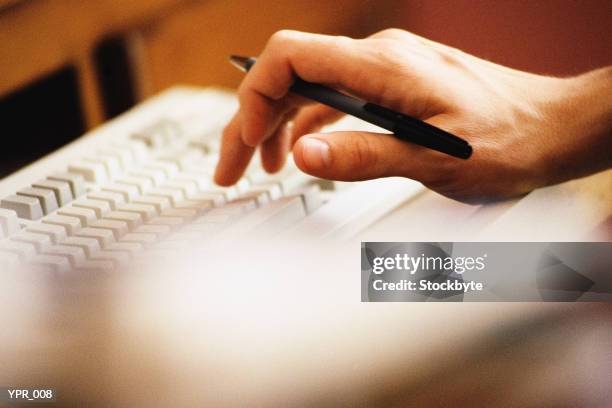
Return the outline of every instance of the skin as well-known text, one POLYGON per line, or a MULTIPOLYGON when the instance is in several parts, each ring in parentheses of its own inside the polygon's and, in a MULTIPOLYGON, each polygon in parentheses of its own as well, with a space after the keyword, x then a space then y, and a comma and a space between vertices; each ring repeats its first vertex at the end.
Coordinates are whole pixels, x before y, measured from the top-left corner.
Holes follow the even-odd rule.
POLYGON ((465 202, 481 202, 521 195, 536 188, 591 174, 612 167, 612 67, 603 68, 576 77, 558 78, 525 73, 492 63, 402 30, 388 29, 363 40, 283 30, 273 35, 238 90, 240 108, 223 132, 220 160, 215 173, 215 181, 222 186, 232 185, 239 179, 259 146, 263 167, 271 174, 281 169, 290 150, 298 167, 304 172, 321 178, 348 181, 394 176, 411 178, 448 197, 465 202), (287 92, 296 75, 307 81, 324 84, 363 99, 418 118, 468 140, 475 151, 469 160, 461 160, 414 144, 402 142, 387 134, 356 131, 319 133, 321 127, 340 118, 342 113, 287 92))

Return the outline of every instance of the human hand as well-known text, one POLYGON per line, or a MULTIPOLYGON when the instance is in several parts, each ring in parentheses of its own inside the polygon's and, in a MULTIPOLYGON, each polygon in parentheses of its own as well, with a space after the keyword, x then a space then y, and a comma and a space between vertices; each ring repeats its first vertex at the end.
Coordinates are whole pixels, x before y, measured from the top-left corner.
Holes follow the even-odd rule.
POLYGON ((281 169, 291 147, 296 165, 306 173, 323 178, 349 181, 391 176, 402 176, 420 181, 426 186, 448 197, 469 202, 503 198, 521 194, 536 188, 592 173, 612 166, 612 69, 602 69, 573 78, 554 78, 517 71, 483 60, 402 30, 389 29, 365 39, 354 39, 281 30, 272 37, 239 88, 240 109, 224 130, 220 158, 214 180, 221 185, 231 185, 240 178, 259 145, 263 167, 271 173, 281 169), (341 113, 288 92, 296 75, 305 80, 326 85, 363 99, 418 118, 467 140, 473 146, 473 156, 467 160, 458 159, 414 144, 403 142, 388 134, 356 131, 324 133, 314 133, 341 117, 341 113))

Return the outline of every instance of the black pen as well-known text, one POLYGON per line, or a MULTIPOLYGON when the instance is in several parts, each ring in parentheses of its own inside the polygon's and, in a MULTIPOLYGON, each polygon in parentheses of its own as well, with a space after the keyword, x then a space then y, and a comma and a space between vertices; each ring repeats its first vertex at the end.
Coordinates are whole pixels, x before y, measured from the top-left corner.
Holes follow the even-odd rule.
MULTIPOLYGON (((384 107, 355 98, 319 84, 308 82, 297 77, 290 88, 291 92, 316 101, 390 131, 400 140, 410 142, 459 158, 468 159, 472 153, 472 148, 468 142, 445 131, 420 120, 384 107)), ((231 55, 230 62, 242 71, 246 72, 257 62, 255 57, 246 57, 231 55)))

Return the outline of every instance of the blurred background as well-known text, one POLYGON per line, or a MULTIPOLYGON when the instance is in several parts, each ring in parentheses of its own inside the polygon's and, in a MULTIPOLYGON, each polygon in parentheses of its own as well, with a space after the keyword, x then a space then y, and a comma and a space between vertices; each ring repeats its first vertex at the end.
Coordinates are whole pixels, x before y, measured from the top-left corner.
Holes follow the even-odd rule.
POLYGON ((387 27, 404 28, 487 59, 519 69, 557 75, 570 75, 612 63, 612 53, 609 42, 612 37, 612 2, 604 0, 493 1, 489 0, 376 0, 284 0, 280 1, 230 0, 101 0, 93 1, 59 0, 0 0, 0 120, 9 131, 10 147, 0 151, 0 178, 76 138, 87 130, 124 111, 145 98, 177 83, 236 87, 242 75, 227 64, 226 57, 231 53, 257 55, 273 32, 283 28, 362 37, 387 27))

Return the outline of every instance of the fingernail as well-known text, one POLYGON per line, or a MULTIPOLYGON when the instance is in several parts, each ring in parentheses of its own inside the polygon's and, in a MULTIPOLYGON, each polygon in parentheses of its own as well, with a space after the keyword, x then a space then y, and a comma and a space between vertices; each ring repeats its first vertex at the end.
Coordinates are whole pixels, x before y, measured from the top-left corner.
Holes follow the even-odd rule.
POLYGON ((326 142, 316 138, 310 137, 306 137, 302 139, 303 158, 306 165, 310 168, 315 169, 328 167, 331 163, 331 155, 329 146, 326 142))

